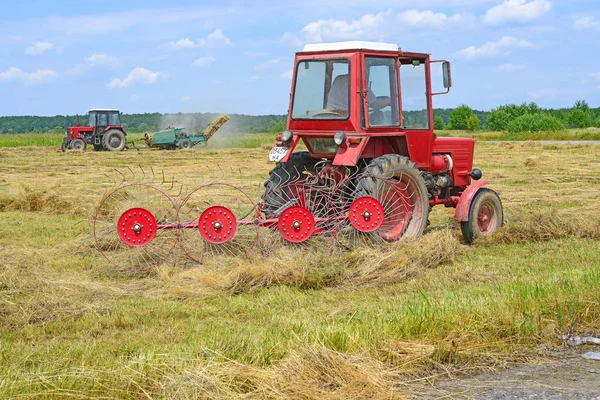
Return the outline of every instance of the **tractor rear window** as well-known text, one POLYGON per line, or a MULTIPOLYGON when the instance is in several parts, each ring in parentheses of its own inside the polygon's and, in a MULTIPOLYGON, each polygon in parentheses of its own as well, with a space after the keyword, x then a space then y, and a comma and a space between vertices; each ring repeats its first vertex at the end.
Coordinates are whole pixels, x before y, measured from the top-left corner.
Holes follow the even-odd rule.
POLYGON ((293 101, 292 114, 292 119, 307 119, 311 120, 320 119, 332 120, 337 119, 347 119, 349 115, 350 92, 349 81, 349 67, 348 60, 320 60, 316 61, 303 61, 298 64, 297 69, 293 101))

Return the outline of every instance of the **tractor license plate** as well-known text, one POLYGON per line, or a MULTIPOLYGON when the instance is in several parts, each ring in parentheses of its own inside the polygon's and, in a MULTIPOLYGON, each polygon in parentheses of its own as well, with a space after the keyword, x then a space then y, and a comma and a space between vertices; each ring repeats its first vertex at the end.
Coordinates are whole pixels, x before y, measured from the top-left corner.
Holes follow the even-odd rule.
POLYGON ((286 147, 273 147, 270 152, 269 155, 269 161, 274 162, 278 162, 286 156, 290 148, 286 147))

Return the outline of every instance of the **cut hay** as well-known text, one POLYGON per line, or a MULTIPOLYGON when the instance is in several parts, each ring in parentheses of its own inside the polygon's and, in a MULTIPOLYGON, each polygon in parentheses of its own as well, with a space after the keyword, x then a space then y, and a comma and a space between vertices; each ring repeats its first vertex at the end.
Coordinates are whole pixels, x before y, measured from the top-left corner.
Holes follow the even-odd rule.
POLYGON ((308 253, 300 249, 282 249, 268 257, 245 259, 230 257, 220 257, 194 269, 182 270, 166 267, 159 269, 159 275, 165 284, 170 295, 185 297, 225 291, 235 294, 278 285, 309 289, 344 286, 383 286, 401 282, 429 269, 452 262, 461 251, 462 247, 455 235, 448 230, 440 230, 411 241, 394 243, 387 248, 365 248, 342 254, 331 254, 320 252, 308 253))
POLYGON ((587 239, 600 239, 600 216, 589 211, 578 209, 552 209, 530 210, 520 208, 507 210, 507 221, 504 227, 492 236, 480 240, 478 244, 502 243, 506 244, 528 242, 539 242, 572 237, 587 239))
POLYGON ((52 214, 84 214, 85 212, 82 204, 73 203, 62 195, 60 185, 55 186, 51 188, 41 189, 34 189, 26 185, 21 185, 21 190, 17 197, 11 200, 6 202, 2 209, 4 211, 16 211, 39 212, 44 212, 52 214))
POLYGON ((287 357, 271 366, 263 368, 231 362, 214 362, 204 368, 187 371, 183 374, 165 377, 161 383, 163 389, 160 398, 201 399, 199 398, 222 399, 238 398, 259 399, 398 399, 405 398, 396 387, 397 376, 384 364, 376 360, 368 354, 344 354, 319 346, 307 346, 291 352, 287 357))

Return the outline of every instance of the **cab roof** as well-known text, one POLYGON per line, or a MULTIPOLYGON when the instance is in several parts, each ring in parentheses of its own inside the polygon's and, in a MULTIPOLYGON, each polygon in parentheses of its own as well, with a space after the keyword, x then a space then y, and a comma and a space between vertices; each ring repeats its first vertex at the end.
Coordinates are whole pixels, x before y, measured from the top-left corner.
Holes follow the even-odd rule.
POLYGON ((306 44, 304 47, 303 52, 337 51, 342 50, 369 50, 382 51, 397 52, 402 50, 395 44, 384 43, 363 41, 347 41, 345 42, 322 43, 312 44, 306 44))
POLYGON ((120 110, 116 109, 110 109, 94 108, 95 109, 90 109, 89 112, 117 112, 120 110))

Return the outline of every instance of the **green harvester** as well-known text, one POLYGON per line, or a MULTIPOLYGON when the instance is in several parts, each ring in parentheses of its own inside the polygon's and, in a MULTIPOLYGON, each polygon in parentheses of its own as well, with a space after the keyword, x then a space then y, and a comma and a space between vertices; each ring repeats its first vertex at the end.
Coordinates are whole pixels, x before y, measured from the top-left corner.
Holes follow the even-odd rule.
POLYGON ((194 134, 190 134, 184 130, 186 128, 169 128, 165 130, 151 134, 147 132, 145 133, 144 138, 147 145, 152 148, 169 149, 187 149, 199 144, 207 145, 207 141, 230 119, 227 115, 220 115, 204 129, 199 131, 194 134))

